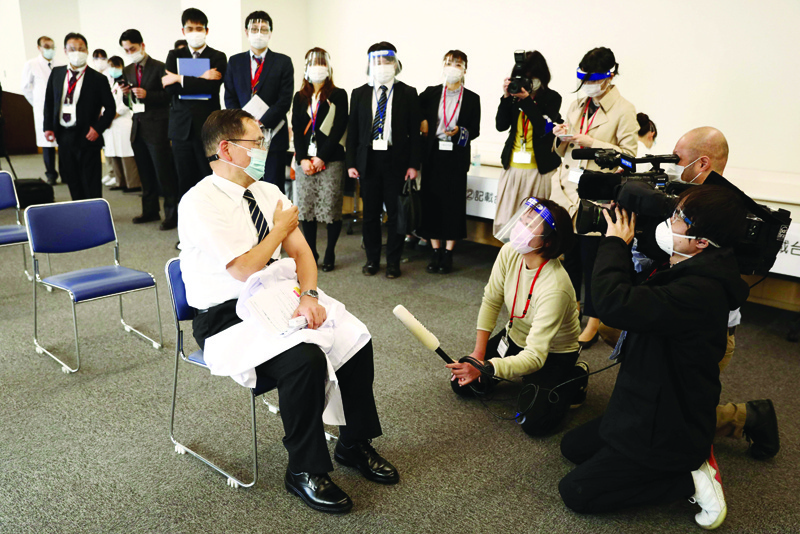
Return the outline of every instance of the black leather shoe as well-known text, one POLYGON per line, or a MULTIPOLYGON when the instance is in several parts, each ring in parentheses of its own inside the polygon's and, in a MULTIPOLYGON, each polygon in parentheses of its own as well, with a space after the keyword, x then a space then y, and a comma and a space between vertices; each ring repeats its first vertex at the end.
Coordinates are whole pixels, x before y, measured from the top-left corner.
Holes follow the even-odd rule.
POLYGON ((339 439, 334 452, 334 459, 340 464, 358 469, 364 477, 371 481, 389 485, 399 483, 399 474, 397 470, 394 466, 381 456, 377 452, 371 445, 371 440, 367 440, 359 442, 348 448, 339 439))
POLYGON ((321 269, 324 272, 329 272, 334 270, 335 266, 333 262, 329 263, 323 263, 321 269))
POLYGON ((173 219, 165 219, 159 226, 159 230, 165 231, 168 230, 175 229, 177 226, 177 221, 173 219))
POLYGON ((393 279, 397 278, 401 276, 401 272, 399 264, 387 264, 386 272, 385 276, 389 279, 393 279))
POLYGON ((780 444, 777 420, 774 405, 770 399, 747 401, 747 421, 744 428, 744 432, 750 445, 748 452, 755 460, 766 460, 774 457, 780 451, 780 444))
POLYGON ((137 187, 129 188, 125 187, 127 188, 123 188, 123 193, 130 193, 141 192, 142 190, 142 188, 141 187, 137 187))
POLYGON ((160 215, 156 214, 148 215, 143 214, 133 218, 132 223, 135 224, 140 224, 144 223, 160 221, 160 215))
POLYGON ((297 495, 306 505, 315 510, 322 512, 336 514, 343 514, 348 512, 352 509, 353 503, 349 496, 334 483, 327 474, 316 475, 304 472, 295 475, 287 466, 285 478, 285 487, 290 494, 297 495))
POLYGON ((362 268, 362 274, 369 276, 375 275, 378 272, 379 266, 378 262, 374 262, 368 261, 362 268))
POLYGON ((426 271, 429 273, 438 273, 440 265, 442 252, 443 249, 440 248, 436 249, 432 249, 432 254, 431 259, 429 263, 426 267, 426 271))
POLYGON ((580 347, 584 350, 587 350, 593 346, 598 340, 600 336, 599 332, 598 331, 593 338, 586 342, 580 341, 579 342, 580 347))
POLYGON ((108 189, 111 191, 116 191, 120 190, 124 192, 125 188, 122 186, 112 186, 108 189))
POLYGON ((438 270, 439 274, 448 274, 452 271, 453 265, 453 251, 445 249, 441 257, 440 265, 438 270))

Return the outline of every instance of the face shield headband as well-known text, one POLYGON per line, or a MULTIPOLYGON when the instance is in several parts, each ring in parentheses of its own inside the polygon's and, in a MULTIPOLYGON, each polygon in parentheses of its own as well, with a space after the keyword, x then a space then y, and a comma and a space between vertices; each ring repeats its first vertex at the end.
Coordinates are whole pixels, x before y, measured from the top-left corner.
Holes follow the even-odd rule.
POLYGON ((615 73, 611 70, 604 73, 587 73, 583 71, 579 68, 577 71, 577 79, 581 81, 597 81, 606 79, 611 77, 615 73))

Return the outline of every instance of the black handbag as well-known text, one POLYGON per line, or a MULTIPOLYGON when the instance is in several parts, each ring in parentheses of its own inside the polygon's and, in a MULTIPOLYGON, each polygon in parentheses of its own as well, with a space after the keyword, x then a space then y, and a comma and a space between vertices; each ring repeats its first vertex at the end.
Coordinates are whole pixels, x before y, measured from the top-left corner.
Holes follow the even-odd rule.
POLYGON ((417 231, 421 226, 422 221, 421 204, 421 199, 416 184, 416 180, 406 180, 404 185, 402 194, 398 198, 398 218, 397 233, 405 235, 411 234, 417 231))
POLYGON ((35 179, 16 179, 14 183, 20 207, 21 210, 31 205, 40 204, 48 204, 54 202, 54 193, 53 186, 36 177, 35 179))

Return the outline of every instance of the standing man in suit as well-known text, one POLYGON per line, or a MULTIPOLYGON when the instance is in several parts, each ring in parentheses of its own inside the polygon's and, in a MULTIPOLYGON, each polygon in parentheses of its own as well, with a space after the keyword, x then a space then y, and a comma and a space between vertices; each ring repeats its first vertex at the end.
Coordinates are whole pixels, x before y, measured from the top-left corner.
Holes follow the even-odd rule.
POLYGON ((219 95, 220 88, 226 69, 227 59, 225 54, 206 45, 206 37, 208 33, 208 18, 200 9, 188 8, 182 14, 183 33, 188 43, 188 47, 170 51, 166 61, 166 73, 162 78, 162 83, 167 92, 172 96, 172 105, 169 116, 169 131, 178 179, 178 199, 204 177, 212 173, 205 155, 201 138, 201 129, 206 119, 212 112, 221 109, 219 95), (178 59, 205 58, 210 59, 210 68, 199 77, 180 75, 178 67, 178 59))
MULTIPOLYGON (((272 134, 264 176, 262 180, 276 185, 284 193, 286 157, 289 145, 287 114, 291 106, 293 94, 293 67, 291 59, 287 56, 267 49, 273 28, 272 18, 265 11, 256 11, 247 16, 245 23, 245 32, 250 44, 250 51, 231 56, 225 78, 225 104, 228 109, 243 108, 257 96, 266 106, 266 110, 255 114, 268 139, 272 134)), ((248 108, 251 112, 256 110, 248 108)))
POLYGON ((135 29, 130 29, 121 34, 119 42, 131 62, 123 70, 126 83, 122 88, 134 113, 131 134, 131 142, 142 183, 142 214, 132 219, 134 224, 160 220, 159 189, 164 197, 164 220, 160 226, 161 231, 177 228, 177 208, 178 182, 168 137, 170 96, 162 86, 161 79, 165 74, 165 64, 149 56, 146 52, 141 33, 135 29))
POLYGON ((102 198, 102 166, 100 152, 103 145, 102 133, 109 127, 116 115, 116 105, 106 76, 92 69, 87 68, 88 45, 84 36, 78 33, 69 33, 64 40, 65 52, 69 59, 69 65, 54 68, 48 82, 45 96, 43 130, 48 141, 58 140, 59 167, 63 180, 67 183, 73 200, 102 198))
POLYGON ((43 129, 44 105, 47 83, 52 70, 56 65, 55 60, 55 48, 54 41, 45 35, 37 39, 37 47, 40 54, 25 63, 22 76, 22 93, 33 108, 37 146, 42 148, 43 158, 45 165, 47 182, 52 185, 56 183, 58 176, 55 163, 57 142, 46 140, 43 129))
POLYGON ((421 113, 416 89, 396 80, 395 76, 401 72, 402 65, 397 58, 395 46, 387 42, 379 42, 368 49, 368 74, 370 82, 352 91, 347 142, 346 158, 349 177, 360 179, 364 213, 363 224, 363 239, 368 261, 361 270, 363 274, 369 276, 376 274, 379 268, 382 237, 381 228, 382 205, 386 206, 388 219, 387 258, 386 277, 392 279, 401 275, 399 266, 404 242, 403 236, 397 233, 398 201, 405 180, 415 179, 420 165, 421 145, 420 135, 421 113))

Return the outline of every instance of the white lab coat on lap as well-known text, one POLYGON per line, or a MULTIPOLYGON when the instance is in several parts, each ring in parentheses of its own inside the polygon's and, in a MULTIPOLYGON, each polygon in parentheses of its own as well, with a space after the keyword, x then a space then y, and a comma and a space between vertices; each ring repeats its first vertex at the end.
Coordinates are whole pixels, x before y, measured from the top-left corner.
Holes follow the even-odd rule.
MULTIPOLYGON (((22 76, 22 93, 33 108, 35 129, 36 133, 36 142, 38 147, 57 147, 57 142, 45 139, 43 128, 44 114, 44 107, 47 83, 52 70, 48 66, 48 62, 40 53, 37 57, 30 60, 25 63, 22 76)), ((53 68, 60 65, 54 60, 50 62, 53 68)))
POLYGON ((322 418, 326 424, 345 425, 341 394, 335 372, 368 343, 371 337, 365 325, 346 310, 343 304, 332 298, 319 289, 319 303, 326 309, 327 319, 317 330, 303 329, 284 337, 267 332, 256 318, 251 315, 245 304, 248 299, 266 286, 286 280, 297 280, 295 260, 285 258, 250 276, 238 299, 236 313, 243 321, 205 340, 204 358, 212 374, 231 377, 238 383, 246 387, 256 387, 255 367, 301 343, 317 344, 325 354, 328 366, 328 375, 326 383, 326 403, 322 418))
POLYGON ((130 140, 132 127, 132 111, 124 104, 123 97, 123 93, 119 85, 109 76, 107 76, 111 85, 111 90, 115 100, 117 113, 119 116, 114 119, 109 127, 103 132, 104 146, 104 153, 106 157, 135 157, 130 140))

